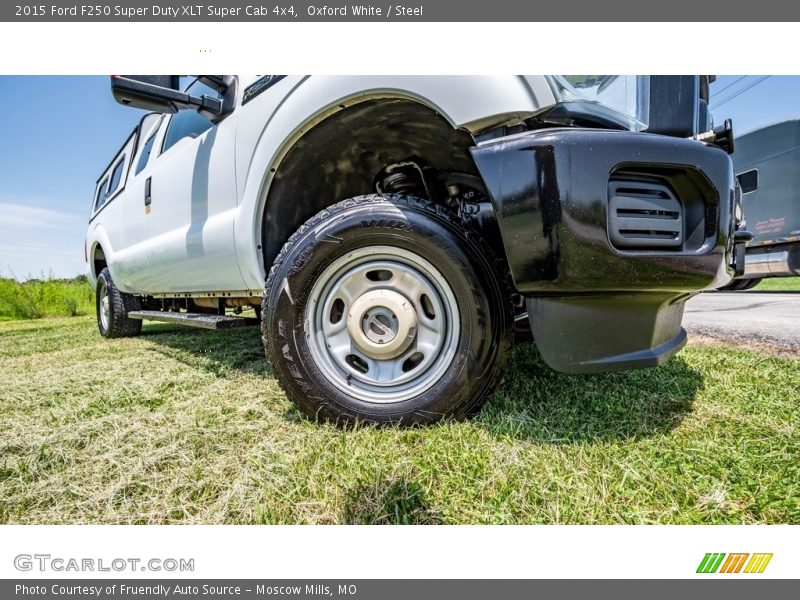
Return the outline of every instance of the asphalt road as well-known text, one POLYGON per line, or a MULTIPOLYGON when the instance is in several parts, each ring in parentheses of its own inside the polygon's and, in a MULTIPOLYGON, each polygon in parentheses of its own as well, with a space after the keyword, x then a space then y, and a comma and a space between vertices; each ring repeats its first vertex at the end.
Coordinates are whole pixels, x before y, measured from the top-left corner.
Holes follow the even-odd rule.
POLYGON ((800 350, 800 293, 750 292, 714 292, 700 294, 688 302, 685 309, 683 324, 689 334, 699 334, 718 339, 771 345, 790 350, 800 350))

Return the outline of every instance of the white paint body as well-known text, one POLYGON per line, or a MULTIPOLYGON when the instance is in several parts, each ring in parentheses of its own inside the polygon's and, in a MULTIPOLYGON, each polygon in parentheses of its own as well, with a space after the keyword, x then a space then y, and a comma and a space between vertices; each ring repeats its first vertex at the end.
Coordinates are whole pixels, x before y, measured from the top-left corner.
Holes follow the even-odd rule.
MULTIPOLYGON (((90 278, 96 282, 92 257, 99 244, 117 287, 128 293, 159 295, 202 294, 259 295, 263 288, 268 265, 264 265, 261 249, 264 204, 271 184, 271 173, 302 134, 343 105, 348 105, 367 99, 384 97, 413 99, 436 110, 455 127, 474 133, 503 124, 514 124, 558 101, 547 76, 341 76, 286 76, 247 103, 242 104, 243 90, 257 78, 238 76, 236 108, 220 122, 195 138, 185 137, 162 152, 162 146, 172 115, 167 115, 157 123, 147 123, 133 154, 116 193, 92 216, 87 233, 90 278), (143 141, 156 132, 148 163, 139 173, 134 172, 143 151, 143 141), (144 202, 146 181, 149 177, 151 193, 149 211, 144 202)), ((110 173, 118 159, 114 160, 100 181, 110 173)))

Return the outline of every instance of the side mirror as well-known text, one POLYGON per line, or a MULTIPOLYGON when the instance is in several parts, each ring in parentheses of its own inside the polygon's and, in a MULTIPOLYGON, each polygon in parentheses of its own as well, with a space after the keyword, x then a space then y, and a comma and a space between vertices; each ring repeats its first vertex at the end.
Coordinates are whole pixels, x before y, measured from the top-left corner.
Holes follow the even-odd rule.
POLYGON ((701 77, 692 75, 686 76, 667 75, 669 76, 650 76, 649 124, 646 132, 678 137, 690 137, 698 133, 699 119, 699 100, 701 100, 701 77))
POLYGON ((193 109, 212 118, 219 117, 223 114, 223 100, 207 96, 197 97, 179 90, 179 76, 145 76, 131 75, 127 76, 113 75, 111 79, 111 86, 113 95, 116 101, 123 105, 163 113, 175 113, 183 109, 193 109))

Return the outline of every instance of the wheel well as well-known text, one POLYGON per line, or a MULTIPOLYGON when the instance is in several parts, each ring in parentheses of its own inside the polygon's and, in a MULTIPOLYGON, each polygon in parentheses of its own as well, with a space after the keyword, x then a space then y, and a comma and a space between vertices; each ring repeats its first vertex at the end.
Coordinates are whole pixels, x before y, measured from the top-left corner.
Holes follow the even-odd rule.
POLYGON ((107 267, 107 264, 104 252, 101 246, 99 244, 95 247, 92 258, 93 271, 95 278, 99 275, 102 270, 107 267))
POLYGON ((421 160, 434 173, 454 172, 477 176, 478 172, 469 151, 474 141, 468 132, 456 129, 437 112, 417 101, 384 98, 364 101, 341 110, 321 122, 301 137, 288 152, 275 173, 267 198, 262 235, 265 268, 269 267, 285 242, 300 225, 322 209, 346 198, 374 192, 376 176, 387 166, 413 158, 421 160))

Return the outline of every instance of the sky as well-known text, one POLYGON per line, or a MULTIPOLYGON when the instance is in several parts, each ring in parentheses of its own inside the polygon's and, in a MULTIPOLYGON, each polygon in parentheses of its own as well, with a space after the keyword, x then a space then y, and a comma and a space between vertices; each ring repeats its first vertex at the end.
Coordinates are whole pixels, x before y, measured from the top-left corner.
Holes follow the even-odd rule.
MULTIPOLYGON (((86 272, 83 247, 90 205, 96 180, 144 113, 118 104, 112 99, 108 77, 0 77, 0 276, 13 276, 21 280, 33 277, 69 277, 86 272)), ((800 115, 800 77, 722 76, 711 87, 711 107, 716 123, 732 117, 735 132, 739 134, 765 124, 800 115)))
POLYGON ((0 276, 22 279, 45 276, 67 277, 86 272, 83 247, 90 205, 97 179, 144 112, 122 106, 113 101, 108 77, 86 77, 0 76, 0 191, 0 276))

